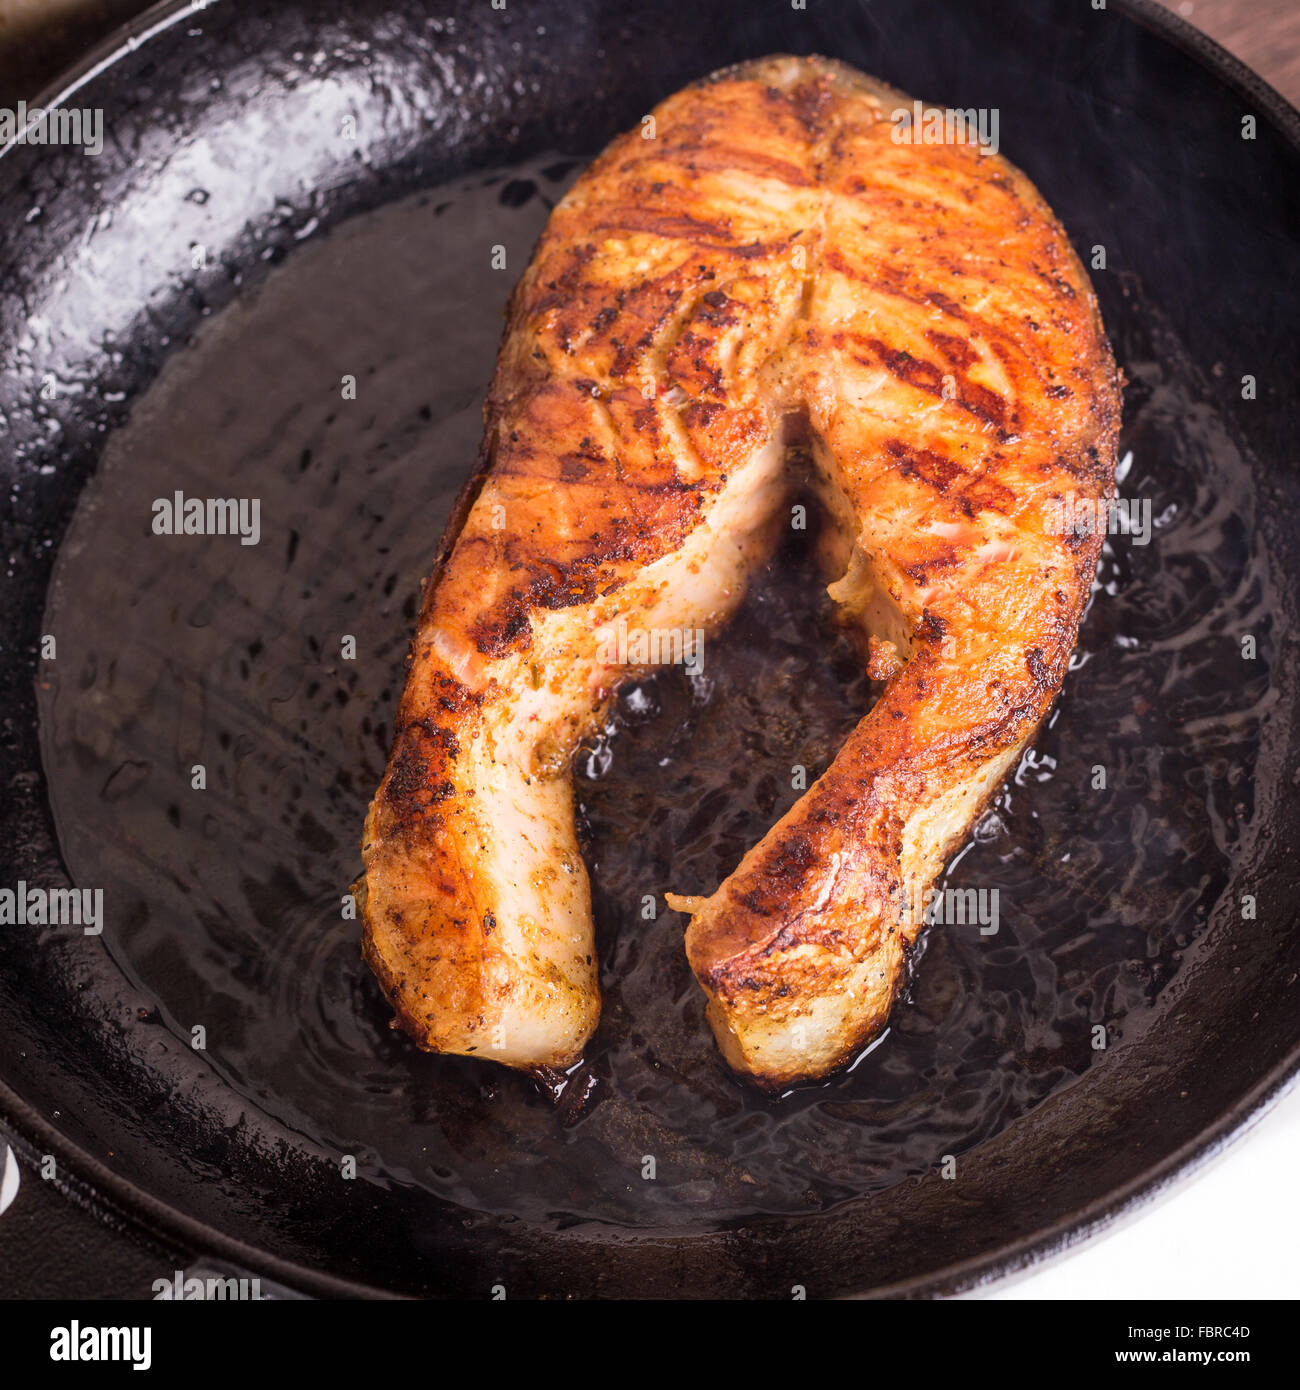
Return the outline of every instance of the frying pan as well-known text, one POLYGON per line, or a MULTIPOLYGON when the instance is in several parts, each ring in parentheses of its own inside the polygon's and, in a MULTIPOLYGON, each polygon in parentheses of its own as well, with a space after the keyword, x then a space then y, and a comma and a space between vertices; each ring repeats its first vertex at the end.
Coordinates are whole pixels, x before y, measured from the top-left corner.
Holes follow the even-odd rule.
MULTIPOLYGON (((1254 76, 1155 4, 906 0, 838 5, 532 3, 510 7, 398 0, 158 5, 43 99, 105 111, 105 149, 15 146, 0 156, 0 470, 0 641, 0 883, 105 888, 105 932, 25 925, 0 929, 0 1115, 27 1159, 53 1154, 65 1190, 164 1249, 220 1258, 313 1294, 523 1296, 931 1296, 968 1288, 1069 1246, 1212 1156, 1282 1091, 1300 1064, 1295 854, 1297 486, 1300 118, 1254 76), (1000 109, 1002 150, 1037 182, 1089 264, 1129 387, 1125 445, 1159 526, 1145 550, 1114 537, 1059 711, 972 855, 1025 890, 996 946, 937 932, 888 1036, 847 1078, 773 1102, 750 1096, 695 1047, 698 1007, 673 965, 672 918, 636 937, 612 901, 665 837, 589 779, 610 1030, 584 1076, 556 1102, 517 1077, 418 1054, 393 1034, 339 906, 383 750, 417 578, 433 552, 444 495, 464 474, 504 299, 547 207, 583 161, 672 90, 712 68, 775 51, 832 54, 928 100, 1000 109), (150 535, 149 497, 257 486, 280 505, 256 548, 150 535), (499 288, 445 299, 497 243, 510 261, 499 288), (668 994, 663 1055, 638 1032, 637 1000, 668 994), (312 581, 268 590, 265 555, 293 575, 305 546, 312 581), (751 1204, 729 1178, 747 1163, 758 1176, 751 1204), (339 403, 343 374, 357 376, 359 415, 339 403), (1091 795, 1095 763, 1111 765, 1110 791, 1091 795), (948 1122, 978 1092, 978 1124, 948 1122), (361 655, 339 656, 340 624, 361 655)), ((623 713, 612 754, 648 777, 674 727, 709 743, 708 716, 670 685, 623 713)), ((756 670, 776 595, 723 656, 719 683, 756 670)), ((722 862, 739 841, 720 793, 693 832, 722 862)))

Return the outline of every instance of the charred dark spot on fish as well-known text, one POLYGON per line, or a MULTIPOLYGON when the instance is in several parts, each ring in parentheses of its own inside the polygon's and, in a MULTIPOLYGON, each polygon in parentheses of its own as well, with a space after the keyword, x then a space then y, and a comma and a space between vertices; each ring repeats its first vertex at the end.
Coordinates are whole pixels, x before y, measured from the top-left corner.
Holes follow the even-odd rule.
POLYGON ((1014 510, 1017 496, 1010 488, 989 476, 977 476, 963 489, 962 499, 969 504, 969 514, 973 516, 982 511, 1010 515, 1014 510))
POLYGON ((404 721, 399 725, 396 742, 406 748, 415 748, 427 762, 440 761, 439 753, 452 760, 460 753, 460 744, 455 732, 450 726, 441 724, 431 716, 423 716, 404 721))
POLYGON ((429 810, 451 798, 455 792, 455 785, 444 777, 437 777, 438 771, 459 753, 459 744, 453 731, 426 718, 414 721, 400 729, 394 743, 383 797, 395 815, 399 826, 403 820, 426 818, 429 810))
POLYGON ((934 572, 952 569, 961 565, 962 556, 953 545, 941 544, 933 549, 923 562, 907 567, 905 571, 919 587, 923 587, 932 580, 934 572))
POLYGON ((681 412, 683 421, 689 429, 706 429, 718 415, 723 412, 724 406, 719 402, 693 401, 681 412))
POLYGON ((804 83, 794 88, 787 96, 787 102, 795 117, 809 134, 816 136, 824 129, 828 110, 833 97, 829 82, 819 81, 804 83))
POLYGON ((922 617, 917 626, 916 633, 918 640, 924 643, 938 645, 950 630, 950 623, 940 615, 927 608, 923 610, 922 617))
POLYGON ((726 327, 738 323, 741 318, 743 306, 733 302, 721 291, 711 291, 702 298, 698 318, 699 322, 714 328, 726 327))
POLYGON ((890 439, 885 445, 887 451, 898 460, 899 471, 905 476, 924 482, 940 494, 946 493, 950 485, 963 474, 963 469, 952 461, 928 449, 911 450, 902 440, 890 439))
POLYGON ((661 237, 694 241, 714 242, 724 248, 732 236, 730 227, 723 221, 707 222, 684 213, 670 214, 647 208, 630 205, 620 208, 622 215, 618 223, 600 225, 596 229, 608 237, 624 237, 630 232, 643 233, 661 237))
POLYGON ((575 453, 571 453, 560 456, 560 479, 567 482, 580 481, 588 477, 591 471, 589 463, 583 455, 575 453))
POLYGON ((596 587, 592 574, 580 572, 585 567, 582 561, 567 565, 548 561, 542 562, 528 589, 528 599, 533 606, 548 610, 558 610, 589 602, 595 597, 596 587))
POLYGON ((531 625, 528 614, 516 593, 512 595, 504 602, 505 614, 498 618, 485 617, 477 621, 471 626, 469 635, 479 653, 487 657, 498 658, 504 656, 513 650, 526 650, 531 644, 531 625))
MULTIPOLYGON (((941 310, 946 314, 960 320, 965 320, 967 316, 965 311, 961 304, 938 291, 930 290, 924 296, 927 303, 941 310)), ((954 267, 952 273, 960 273, 954 267)))
MULTIPOLYGON (((867 342, 876 358, 897 378, 926 393, 949 400, 968 413, 999 429, 1007 424, 1007 403, 1000 395, 958 373, 946 372, 936 364, 915 356, 908 351, 894 349, 875 338, 866 338, 867 342)), ((864 365, 873 365, 871 360, 855 355, 855 359, 864 365)))
MULTIPOLYGON (((460 681, 444 671, 437 671, 432 680, 436 695, 436 699, 439 707, 449 713, 462 713, 481 706, 484 698, 480 693, 472 691, 460 681)), ((427 660, 431 649, 426 647, 424 655, 427 660)))
POLYGON ((790 899, 803 884, 818 862, 816 849, 807 835, 798 830, 783 836, 770 856, 765 857, 761 882, 739 895, 738 900, 743 907, 759 916, 768 916, 785 909, 790 899))
POLYGON ((978 355, 965 338, 932 329, 926 331, 926 337, 935 347, 948 364, 962 370, 967 368, 979 360, 978 355))
MULTIPOLYGON (((867 340, 876 356, 893 375, 913 386, 933 394, 941 394, 944 383, 944 373, 938 366, 926 360, 917 358, 907 351, 893 349, 875 337, 867 340)), ((866 365, 871 365, 871 361, 859 357, 855 359, 866 365)))

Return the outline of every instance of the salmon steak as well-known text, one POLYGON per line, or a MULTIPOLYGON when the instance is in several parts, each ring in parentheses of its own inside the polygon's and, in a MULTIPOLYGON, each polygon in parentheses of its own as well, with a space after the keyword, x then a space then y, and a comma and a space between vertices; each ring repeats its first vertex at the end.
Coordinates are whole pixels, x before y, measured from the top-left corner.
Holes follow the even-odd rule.
POLYGON ((366 819, 358 894, 366 956, 404 1028, 421 1047, 538 1071, 574 1064, 599 1021, 600 998, 589 880, 577 842, 571 759, 600 726, 620 685, 652 673, 655 643, 613 641, 610 634, 719 633, 790 526, 799 496, 815 505, 817 554, 835 612, 881 692, 824 772, 709 896, 665 896, 689 917, 684 946, 722 1053, 738 1074, 775 1090, 823 1076, 851 1060, 885 1025, 923 919, 913 911, 1019 759, 1061 688, 1095 573, 1102 528, 1063 527, 1060 517, 1113 496, 1121 385, 1091 287, 1062 227, 1026 176, 949 121, 944 139, 922 140, 911 99, 833 60, 777 56, 722 71, 673 95, 598 157, 556 207, 510 302, 478 462, 450 520, 425 590, 387 767, 366 819))

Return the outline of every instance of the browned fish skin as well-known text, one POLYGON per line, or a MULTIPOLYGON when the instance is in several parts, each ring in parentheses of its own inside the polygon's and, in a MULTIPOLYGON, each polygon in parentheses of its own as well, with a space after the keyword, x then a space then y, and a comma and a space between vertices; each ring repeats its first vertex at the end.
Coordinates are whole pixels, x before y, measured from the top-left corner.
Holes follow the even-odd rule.
POLYGON ((365 951, 408 1032, 432 1050, 476 1053, 519 1067, 564 1066, 578 1057, 599 1013, 587 878, 575 843, 568 757, 620 683, 640 672, 608 661, 600 637, 619 616, 640 627, 720 628, 772 548, 795 477, 784 456, 792 429, 811 446, 810 480, 828 515, 820 547, 835 599, 885 690, 825 774, 708 899, 694 900, 686 947, 727 1060, 764 1085, 781 1086, 839 1066, 885 1023, 916 922, 899 922, 899 906, 929 884, 1027 743, 1061 685, 1100 549, 1100 536, 1056 534, 1053 508, 1067 495, 1095 500, 1111 491, 1119 414, 1118 379, 1087 280, 1062 230, 1030 183, 1004 161, 967 144, 899 144, 889 115, 911 102, 835 62, 777 57, 721 73, 656 108, 653 140, 635 131, 613 142, 557 208, 512 299, 477 471, 448 530, 417 628, 389 766, 366 821, 365 951))

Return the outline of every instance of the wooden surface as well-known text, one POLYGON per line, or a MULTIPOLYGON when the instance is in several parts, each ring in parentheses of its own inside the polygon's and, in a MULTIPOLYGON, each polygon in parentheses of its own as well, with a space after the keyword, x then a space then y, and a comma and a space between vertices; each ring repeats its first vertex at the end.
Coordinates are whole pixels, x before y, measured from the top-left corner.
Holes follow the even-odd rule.
POLYGON ((18 100, 32 97, 96 42, 145 7, 152 0, 0 0, 0 106, 13 109, 18 100))
MULTIPOLYGON (((29 97, 79 54, 131 14, 145 8, 146 0, 0 0, 0 105, 12 107, 18 98, 29 97)), ((1165 0, 1167 7, 1203 31, 1251 67, 1295 105, 1300 106, 1300 0, 1165 0)), ((738 7, 753 0, 736 0, 738 7)))
POLYGON ((1300 106, 1300 0, 1167 0, 1167 8, 1200 29, 1258 73, 1294 105, 1300 106))

